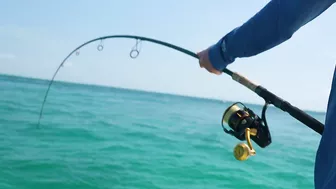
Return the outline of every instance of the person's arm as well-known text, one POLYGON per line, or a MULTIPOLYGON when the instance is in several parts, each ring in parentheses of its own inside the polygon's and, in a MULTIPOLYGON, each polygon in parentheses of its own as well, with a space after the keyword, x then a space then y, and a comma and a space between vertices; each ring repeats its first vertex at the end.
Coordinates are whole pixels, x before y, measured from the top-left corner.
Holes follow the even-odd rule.
POLYGON ((221 71, 229 65, 229 64, 234 62, 236 58, 248 57, 256 55, 272 48, 291 38, 294 33, 300 28, 318 16, 332 5, 336 0, 271 0, 265 7, 240 27, 236 28, 222 38, 215 44, 209 48, 209 59, 213 67, 217 70, 221 71))

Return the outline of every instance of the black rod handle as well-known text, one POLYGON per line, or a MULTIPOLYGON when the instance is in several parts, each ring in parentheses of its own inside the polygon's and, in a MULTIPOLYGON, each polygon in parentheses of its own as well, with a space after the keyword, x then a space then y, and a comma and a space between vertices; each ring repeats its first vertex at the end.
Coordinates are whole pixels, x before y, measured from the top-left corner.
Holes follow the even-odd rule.
POLYGON ((261 97, 267 102, 274 105, 276 107, 288 113, 299 121, 318 133, 322 135, 322 134, 324 130, 324 125, 320 122, 314 118, 298 108, 292 105, 288 102, 282 99, 271 92, 269 91, 265 88, 259 85, 254 84, 253 82, 249 80, 245 77, 235 72, 233 72, 231 76, 233 80, 243 85, 257 94, 261 97))
POLYGON ((256 93, 267 101, 271 103, 275 106, 284 111, 290 114, 290 115, 298 120, 313 130, 322 135, 322 134, 324 130, 324 125, 320 122, 314 118, 307 114, 307 113, 292 105, 288 102, 280 98, 263 87, 259 85, 256 89, 256 93))

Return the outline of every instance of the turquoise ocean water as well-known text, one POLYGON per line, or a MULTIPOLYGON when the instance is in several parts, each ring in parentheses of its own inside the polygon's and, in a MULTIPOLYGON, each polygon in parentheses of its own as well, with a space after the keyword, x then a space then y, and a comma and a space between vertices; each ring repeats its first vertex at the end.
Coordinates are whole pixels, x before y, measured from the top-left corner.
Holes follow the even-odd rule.
MULTIPOLYGON (((271 107, 267 110, 267 118, 274 142, 266 149, 261 149, 255 144, 257 155, 244 162, 235 161, 232 152, 234 147, 239 141, 223 132, 220 123, 223 111, 232 103, 203 99, 95 86, 64 83, 58 82, 53 84, 46 104, 40 129, 36 128, 40 109, 47 85, 47 81, 1 75, 0 80, 1 91, 0 96, 0 189, 152 189, 203 189, 272 188, 276 189, 301 188, 313 188, 314 159, 320 136, 282 111, 271 107)), ((324 123, 325 113, 307 112, 324 123)), ((257 105, 248 105, 260 115, 262 106, 257 105)))

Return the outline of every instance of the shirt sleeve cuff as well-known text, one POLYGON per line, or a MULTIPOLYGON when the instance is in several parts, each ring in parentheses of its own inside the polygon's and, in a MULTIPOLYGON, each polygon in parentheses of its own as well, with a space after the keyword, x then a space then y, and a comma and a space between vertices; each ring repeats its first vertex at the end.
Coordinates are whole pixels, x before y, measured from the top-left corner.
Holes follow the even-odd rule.
POLYGON ((234 61, 227 58, 225 57, 229 57, 225 54, 227 53, 226 50, 222 48, 222 43, 224 40, 224 44, 223 47, 225 48, 225 38, 220 39, 217 43, 209 47, 209 58, 210 62, 215 69, 219 71, 223 71, 228 65, 234 61))

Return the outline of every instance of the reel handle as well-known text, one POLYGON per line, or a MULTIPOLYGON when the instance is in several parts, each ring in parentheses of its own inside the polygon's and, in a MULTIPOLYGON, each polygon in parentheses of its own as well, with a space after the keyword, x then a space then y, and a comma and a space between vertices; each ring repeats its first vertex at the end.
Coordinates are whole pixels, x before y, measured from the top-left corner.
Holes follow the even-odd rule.
POLYGON ((233 153, 235 158, 240 161, 244 161, 248 159, 250 156, 254 156, 256 153, 255 149, 253 148, 252 143, 250 137, 251 136, 256 136, 257 134, 257 130, 253 128, 252 129, 248 128, 246 128, 245 131, 245 136, 247 143, 248 144, 242 143, 240 143, 235 146, 233 153))

